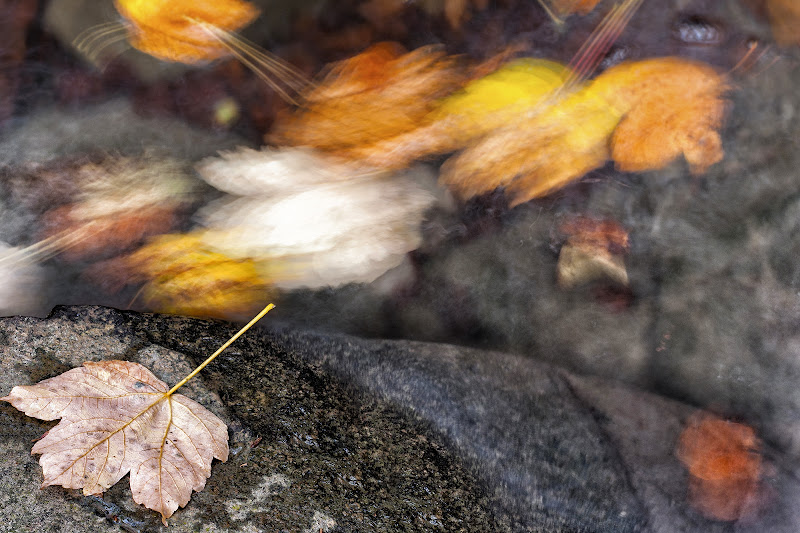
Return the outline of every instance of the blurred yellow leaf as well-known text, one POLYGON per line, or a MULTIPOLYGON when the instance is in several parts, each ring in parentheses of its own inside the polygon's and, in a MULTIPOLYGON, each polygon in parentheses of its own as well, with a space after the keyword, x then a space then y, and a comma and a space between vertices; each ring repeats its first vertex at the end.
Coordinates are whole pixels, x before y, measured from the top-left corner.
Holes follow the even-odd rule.
POLYGON ((122 260, 129 281, 145 281, 141 296, 148 306, 162 312, 185 315, 231 319, 249 314, 256 308, 263 305, 269 294, 269 280, 263 278, 263 273, 252 260, 244 259, 235 260, 211 250, 204 244, 202 231, 188 234, 172 234, 159 237, 122 260))
POLYGON ((694 61, 668 57, 621 64, 606 71, 576 92, 547 100, 538 112, 532 111, 508 120, 506 125, 490 131, 444 165, 440 179, 464 199, 502 187, 512 196, 512 206, 546 194, 562 187, 612 158, 622 171, 642 171, 662 168, 680 155, 684 155, 693 173, 701 173, 724 156, 717 128, 721 125, 726 103, 722 96, 728 88, 725 78, 708 66, 694 61))
POLYGON ((464 199, 502 187, 510 194, 512 206, 549 193, 584 175, 588 171, 603 165, 609 156, 608 140, 621 115, 604 100, 595 96, 589 88, 585 88, 546 108, 538 114, 533 113, 528 117, 522 117, 492 132, 447 162, 442 169, 441 180, 464 199))
POLYGON ((554 93, 569 77, 570 72, 564 65, 548 60, 526 58, 513 61, 485 76, 469 83, 460 91, 443 99, 423 120, 419 127, 389 139, 355 148, 346 153, 352 158, 380 168, 398 169, 408 166, 413 160, 436 154, 447 153, 466 147, 470 143, 495 130, 517 120, 521 116, 539 112, 548 96, 554 93))

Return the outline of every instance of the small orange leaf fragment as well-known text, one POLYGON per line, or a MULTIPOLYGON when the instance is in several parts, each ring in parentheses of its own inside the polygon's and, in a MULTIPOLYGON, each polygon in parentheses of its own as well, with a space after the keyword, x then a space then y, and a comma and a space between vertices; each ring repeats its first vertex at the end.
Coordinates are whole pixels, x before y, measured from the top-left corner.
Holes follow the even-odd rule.
POLYGON ((553 9, 562 16, 576 13, 584 15, 592 11, 599 2, 601 0, 553 0, 553 9))
POLYGON ((128 28, 129 40, 132 46, 143 52, 163 60, 193 64, 212 60, 229 54, 228 48, 204 26, 209 25, 225 32, 234 32, 253 21, 258 15, 258 9, 251 4, 242 0, 115 0, 116 8, 129 24, 128 28))
POLYGON ((762 465, 759 442, 753 429, 748 426, 723 420, 708 414, 697 414, 690 418, 680 437, 676 454, 690 471, 689 499, 693 507, 709 518, 724 521, 737 520, 756 511, 762 465))

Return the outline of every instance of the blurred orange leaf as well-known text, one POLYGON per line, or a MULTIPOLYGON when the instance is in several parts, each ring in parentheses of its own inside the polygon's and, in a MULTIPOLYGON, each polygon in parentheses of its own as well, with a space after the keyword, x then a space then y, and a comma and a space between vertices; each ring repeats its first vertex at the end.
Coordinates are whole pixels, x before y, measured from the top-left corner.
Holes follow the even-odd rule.
POLYGON ((692 506, 709 518, 725 521, 737 520, 755 511, 758 490, 762 467, 760 444, 753 429, 745 425, 726 421, 708 414, 698 414, 689 419, 680 437, 676 454, 687 467, 690 475, 689 498, 692 506))
POLYGON ((725 109, 723 94, 728 88, 725 78, 704 64, 677 58, 657 58, 621 64, 608 70, 579 90, 561 95, 556 93, 543 105, 508 121, 506 125, 490 131, 444 165, 440 179, 464 199, 502 187, 512 196, 512 206, 547 194, 562 187, 612 158, 622 171, 658 170, 683 153, 693 173, 701 173, 723 157, 718 131, 725 109))
POLYGON ((575 13, 582 14, 586 14, 592 11, 599 2, 601 0, 553 0, 552 5, 554 10, 563 16, 575 13))
POLYGON ((437 100, 458 88, 462 82, 462 75, 454 60, 435 47, 424 47, 406 54, 400 45, 389 43, 379 43, 356 56, 334 65, 319 85, 304 94, 305 105, 299 110, 279 116, 267 140, 278 145, 309 146, 328 151, 339 150, 365 145, 415 129, 426 115, 432 110, 437 100))
POLYGON ((115 0, 115 6, 128 23, 128 34, 131 45, 143 52, 163 60, 187 63, 206 62, 229 54, 228 49, 213 32, 209 31, 208 25, 224 32, 234 32, 253 21, 258 15, 258 9, 248 2, 241 0, 115 0))
POLYGON ((408 166, 413 160, 436 154, 447 153, 461 149, 497 129, 516 122, 520 116, 536 113, 547 97, 563 85, 569 76, 570 70, 558 63, 541 59, 526 58, 513 61, 478 79, 471 81, 459 91, 441 100, 428 115, 424 117, 418 127, 391 138, 351 149, 345 155, 379 168, 399 169, 408 166))
POLYGON ((612 157, 620 170, 635 172, 662 168, 681 155, 685 157, 693 173, 698 174, 705 172, 709 166, 721 160, 724 154, 717 129, 721 126, 726 106, 723 95, 729 88, 726 79, 709 66, 699 62, 673 57, 667 57, 620 64, 601 74, 592 84, 592 90, 625 114, 614 132, 611 142, 612 157))

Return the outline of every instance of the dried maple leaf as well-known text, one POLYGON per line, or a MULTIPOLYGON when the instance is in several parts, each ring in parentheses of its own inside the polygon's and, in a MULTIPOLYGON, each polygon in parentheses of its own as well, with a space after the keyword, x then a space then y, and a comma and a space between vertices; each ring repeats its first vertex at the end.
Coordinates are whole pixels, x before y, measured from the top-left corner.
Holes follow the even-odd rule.
POLYGON ((423 118, 433 109, 437 99, 448 94, 460 86, 462 77, 453 59, 447 57, 438 47, 425 47, 406 53, 399 44, 379 43, 354 57, 335 64, 319 85, 304 94, 305 106, 290 114, 279 115, 268 138, 269 142, 280 145, 309 146, 328 151, 340 150, 365 145, 415 129, 423 118))
POLYGON ((690 419, 680 437, 676 454, 687 467, 690 473, 689 496, 691 504, 703 514, 713 519, 726 521, 737 520, 756 511, 762 465, 759 442, 752 428, 746 425, 729 422, 707 414, 697 414, 690 419))
POLYGON ((66 488, 82 489, 85 495, 102 493, 130 472, 130 484, 134 501, 160 513, 164 524, 177 509, 187 504, 193 491, 201 491, 211 473, 212 459, 226 461, 228 457, 228 435, 225 423, 199 403, 175 392, 275 306, 270 304, 196 369, 171 389, 144 366, 132 362, 116 360, 91 362, 34 385, 14 387, 8 396, 1 398, 29 416, 44 420, 61 420, 33 446, 32 454, 39 454, 44 477, 43 486, 60 485, 66 488))
POLYGON ((256 18, 259 12, 253 5, 242 0, 115 0, 115 6, 128 23, 128 37, 132 46, 143 52, 163 60, 190 63, 206 62, 229 54, 230 50, 211 28, 227 32, 233 32, 246 25, 256 18))
POLYGON ((168 386, 140 364, 123 361, 92 362, 31 386, 17 386, 3 399, 27 415, 44 420, 62 420, 34 445, 31 453, 39 454, 44 476, 43 486, 60 485, 66 488, 82 489, 85 495, 101 493, 113 485, 129 472, 133 500, 160 513, 164 522, 180 506, 186 506, 193 492, 202 490, 211 472, 212 459, 228 460, 227 427, 218 417, 193 400, 178 394, 168 394, 168 386))

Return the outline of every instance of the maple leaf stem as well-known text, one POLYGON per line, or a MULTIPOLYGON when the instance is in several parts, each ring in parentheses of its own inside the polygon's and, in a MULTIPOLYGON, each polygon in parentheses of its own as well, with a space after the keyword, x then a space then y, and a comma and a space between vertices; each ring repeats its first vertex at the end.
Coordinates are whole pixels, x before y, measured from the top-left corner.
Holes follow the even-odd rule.
POLYGON ((270 303, 249 322, 234 335, 210 356, 194 370, 188 375, 169 390, 165 395, 167 397, 171 396, 176 391, 215 359, 222 352, 262 318, 266 314, 275 307, 274 304, 270 303))

